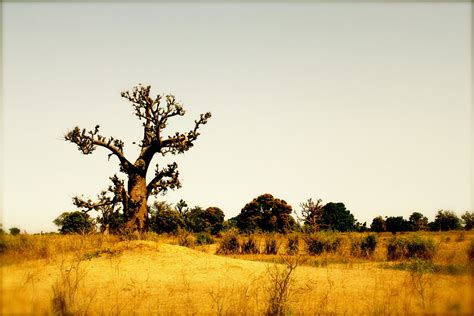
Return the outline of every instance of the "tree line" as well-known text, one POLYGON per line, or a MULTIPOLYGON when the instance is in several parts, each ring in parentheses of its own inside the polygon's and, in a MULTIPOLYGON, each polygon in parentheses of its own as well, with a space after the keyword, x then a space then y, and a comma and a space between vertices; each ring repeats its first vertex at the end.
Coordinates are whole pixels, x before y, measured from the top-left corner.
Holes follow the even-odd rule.
MULTIPOLYGON (((413 212, 407 220, 401 216, 375 217, 370 225, 357 221, 353 214, 340 202, 330 202, 324 205, 321 200, 314 201, 310 199, 300 204, 300 208, 296 211, 285 201, 267 193, 257 197, 245 205, 237 216, 225 220, 225 213, 218 207, 213 206, 205 208, 199 206, 189 207, 185 201, 181 200, 175 205, 162 201, 155 201, 150 207, 148 222, 150 230, 157 233, 175 233, 181 230, 198 233, 204 232, 215 235, 224 230, 234 228, 244 233, 259 232, 269 232, 286 233, 298 231, 311 233, 319 231, 362 232, 370 231, 375 232, 400 232, 429 230, 430 231, 443 231, 464 229, 471 230, 474 224, 474 212, 465 212, 460 218, 452 211, 440 210, 433 221, 429 222, 427 217, 419 212, 413 212)), ((58 226, 61 233, 93 232, 98 224, 100 231, 119 232, 121 227, 125 222, 122 213, 117 213, 113 216, 92 218, 87 212, 77 211, 62 213, 54 222, 58 226)))

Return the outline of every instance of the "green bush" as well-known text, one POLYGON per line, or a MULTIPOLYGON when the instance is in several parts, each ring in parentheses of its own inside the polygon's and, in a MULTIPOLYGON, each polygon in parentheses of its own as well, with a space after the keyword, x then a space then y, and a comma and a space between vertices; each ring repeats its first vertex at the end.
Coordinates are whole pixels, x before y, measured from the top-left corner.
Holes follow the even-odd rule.
POLYGON ((257 254, 260 252, 259 247, 256 240, 253 236, 254 235, 250 235, 245 241, 242 245, 242 247, 241 252, 244 254, 257 254))
POLYGON ((373 234, 369 234, 364 238, 362 239, 360 247, 361 251, 362 254, 366 256, 371 256, 374 252, 376 248, 378 241, 378 240, 377 236, 373 234))
POLYGON ((336 233, 316 233, 305 236, 304 240, 305 240, 307 247, 308 253, 312 255, 318 255, 324 252, 335 252, 339 247, 341 243, 341 237, 336 233))
POLYGON ((408 238, 400 237, 394 237, 388 242, 387 247, 387 256, 388 260, 399 260, 409 258, 416 258, 426 260, 431 260, 435 253, 435 246, 434 241, 430 238, 424 238, 418 235, 414 235, 408 238))
POLYGON ((15 236, 16 235, 20 234, 20 229, 16 227, 13 227, 9 229, 11 235, 15 236))
POLYGON ((196 235, 196 244, 199 245, 206 245, 213 244, 214 242, 214 240, 210 234, 206 232, 201 232, 196 235))
POLYGON ((299 251, 299 235, 289 235, 288 238, 287 253, 291 255, 297 254, 299 251))
POLYGON ((270 234, 266 236, 265 241, 265 254, 277 254, 278 252, 278 244, 274 234, 270 234))
POLYGON ((217 250, 217 254, 236 254, 240 252, 240 244, 237 231, 235 229, 231 229, 223 236, 221 241, 217 250))

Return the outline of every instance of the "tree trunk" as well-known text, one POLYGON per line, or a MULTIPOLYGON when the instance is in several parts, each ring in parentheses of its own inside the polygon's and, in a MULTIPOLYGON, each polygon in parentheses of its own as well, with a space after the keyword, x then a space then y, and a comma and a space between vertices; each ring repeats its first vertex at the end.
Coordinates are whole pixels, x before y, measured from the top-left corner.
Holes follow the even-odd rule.
POLYGON ((125 227, 127 230, 140 233, 146 232, 148 228, 148 210, 147 201, 148 195, 146 183, 146 178, 138 174, 133 174, 129 176, 128 185, 128 193, 129 197, 128 201, 127 220, 125 227))

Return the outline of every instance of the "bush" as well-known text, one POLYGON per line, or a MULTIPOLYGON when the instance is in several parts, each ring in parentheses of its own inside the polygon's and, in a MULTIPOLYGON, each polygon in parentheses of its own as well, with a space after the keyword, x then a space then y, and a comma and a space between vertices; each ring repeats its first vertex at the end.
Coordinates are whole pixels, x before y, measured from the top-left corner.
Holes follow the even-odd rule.
POLYGON ((214 240, 210 234, 206 232, 201 232, 203 233, 198 233, 196 236, 196 244, 199 245, 206 245, 213 244, 214 242, 214 240))
POLYGON ((278 252, 278 244, 274 234, 270 234, 266 236, 265 241, 265 254, 277 254, 278 252))
POLYGON ((299 251, 299 236, 297 235, 289 235, 288 238, 287 253, 291 255, 297 254, 299 251))
POLYGON ((76 211, 72 212, 66 212, 62 213, 62 214, 52 222, 59 227, 59 231, 63 234, 79 233, 83 234, 92 232, 94 229, 93 222, 88 214, 80 211, 76 211))
POLYGON ((217 250, 217 254, 234 254, 239 253, 240 249, 240 245, 237 231, 233 229, 231 229, 223 236, 221 241, 217 250))
POLYGON ((247 239, 242 245, 242 247, 241 252, 244 254, 257 254, 260 252, 259 247, 256 240, 253 236, 254 235, 250 235, 247 239))
POLYGON ((378 241, 378 240, 377 236, 373 234, 369 234, 364 238, 362 240, 360 247, 362 254, 366 256, 369 256, 373 254, 376 248, 378 241))
POLYGON ((306 235, 304 239, 307 245, 307 249, 309 254, 313 255, 317 255, 323 252, 335 252, 339 247, 341 243, 341 238, 335 233, 315 233, 317 234, 306 235))
POLYGON ((13 227, 9 229, 10 234, 14 236, 20 234, 20 229, 16 227, 13 227))
POLYGON ((388 260, 399 260, 407 258, 416 258, 426 260, 431 260, 435 253, 435 246, 434 241, 430 238, 424 238, 418 235, 415 235, 409 238, 400 238, 394 237, 388 242, 387 247, 387 254, 388 260))

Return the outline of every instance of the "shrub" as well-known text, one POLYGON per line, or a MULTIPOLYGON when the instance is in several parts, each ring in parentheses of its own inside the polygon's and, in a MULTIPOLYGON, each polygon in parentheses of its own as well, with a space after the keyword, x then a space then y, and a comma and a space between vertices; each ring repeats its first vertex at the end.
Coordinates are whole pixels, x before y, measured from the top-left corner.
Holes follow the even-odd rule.
POLYGON ((339 247, 341 243, 341 239, 337 233, 319 233, 317 234, 306 235, 304 239, 307 245, 308 253, 312 255, 317 255, 323 252, 335 252, 339 247))
POLYGON ((394 237, 388 242, 387 247, 387 256, 389 260, 400 260, 406 258, 416 258, 426 260, 430 260, 433 258, 435 251, 435 246, 434 241, 430 238, 424 238, 418 235, 415 235, 409 238, 400 238, 394 237))
POLYGON ((203 233, 198 233, 196 236, 196 241, 195 241, 197 245, 206 245, 213 244, 214 242, 214 240, 210 234, 206 232, 201 232, 203 233))
POLYGON ((274 234, 270 234, 266 236, 265 241, 265 254, 277 254, 278 252, 278 244, 274 234))
POLYGON ((79 233, 83 234, 92 232, 94 229, 93 222, 88 214, 80 211, 76 211, 72 212, 66 212, 62 213, 62 214, 52 222, 59 227, 59 231, 63 234, 70 234, 79 233))
POLYGON ((362 239, 360 247, 362 254, 366 256, 369 256, 373 254, 376 248, 378 241, 378 240, 377 236, 373 234, 369 234, 364 238, 362 239))
POLYGON ((388 260, 397 260, 402 259, 407 256, 406 255, 406 249, 407 239, 405 238, 401 238, 393 237, 388 241, 387 246, 387 256, 388 260))
POLYGON ((16 235, 20 234, 20 229, 16 227, 13 227, 9 229, 11 235, 15 236, 16 235))
POLYGON ((233 229, 231 229, 223 236, 218 248, 217 251, 218 254, 234 254, 239 253, 240 249, 240 245, 237 231, 233 229))
POLYGON ((297 235, 289 235, 288 238, 287 253, 291 255, 296 254, 299 252, 299 236, 297 235))
POLYGON ((257 254, 260 252, 259 247, 255 238, 254 238, 251 234, 243 244, 242 243, 241 252, 244 254, 257 254))
POLYGON ((426 260, 430 260, 433 258, 435 251, 435 246, 434 241, 430 238, 424 238, 418 235, 416 235, 408 240, 407 247, 407 258, 416 258, 426 260))

